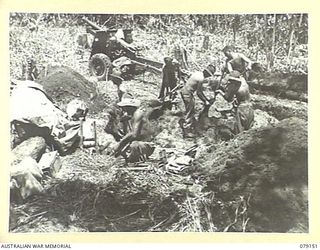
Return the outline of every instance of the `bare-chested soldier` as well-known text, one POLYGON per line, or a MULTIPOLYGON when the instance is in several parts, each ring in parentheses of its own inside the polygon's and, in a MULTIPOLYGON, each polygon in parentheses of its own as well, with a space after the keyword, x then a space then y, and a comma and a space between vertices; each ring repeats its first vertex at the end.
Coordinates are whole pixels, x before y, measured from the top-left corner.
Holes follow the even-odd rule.
POLYGON ((226 67, 225 69, 226 73, 230 73, 234 70, 239 71, 241 75, 247 79, 247 70, 250 70, 252 65, 252 61, 247 57, 244 54, 235 52, 235 50, 234 46, 232 46, 228 45, 224 47, 222 51, 227 58, 226 61, 226 67))
POLYGON ((123 127, 124 135, 116 146, 114 150, 115 157, 121 155, 125 157, 128 162, 137 162, 141 160, 145 160, 152 154, 154 150, 154 146, 150 142, 156 134, 157 127, 157 123, 156 119, 161 115, 164 107, 162 102, 157 100, 153 100, 145 101, 142 104, 139 100, 127 98, 123 98, 117 105, 123 110, 123 114, 121 120, 123 127))
POLYGON ((205 79, 214 75, 216 69, 211 63, 203 71, 199 71, 195 72, 190 76, 185 85, 181 90, 181 95, 186 109, 185 113, 185 117, 184 124, 182 124, 183 128, 186 133, 185 134, 186 137, 191 137, 193 136, 195 120, 195 103, 194 94, 196 91, 197 95, 204 104, 206 106, 211 104, 211 101, 204 95, 203 90, 203 83, 205 79))
POLYGON ((227 102, 233 103, 233 107, 235 108, 235 115, 236 121, 233 133, 237 134, 252 127, 254 120, 254 111, 250 102, 250 96, 249 87, 246 81, 243 76, 241 76, 240 72, 236 71, 231 71, 231 73, 226 76, 227 85, 224 93, 221 89, 220 89, 215 92, 217 94, 221 94, 227 102))

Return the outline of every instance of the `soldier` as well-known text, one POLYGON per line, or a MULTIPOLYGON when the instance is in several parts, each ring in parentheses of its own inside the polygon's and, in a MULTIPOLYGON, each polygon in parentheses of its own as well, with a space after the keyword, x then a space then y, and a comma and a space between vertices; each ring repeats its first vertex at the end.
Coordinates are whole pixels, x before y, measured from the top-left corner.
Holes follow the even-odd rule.
POLYGON ((39 75, 38 69, 36 65, 36 61, 35 60, 31 58, 27 58, 25 62, 22 66, 22 79, 26 80, 30 80, 33 81, 37 79, 39 75))
POLYGON ((161 100, 163 100, 165 96, 169 94, 170 99, 173 99, 172 93, 170 93, 176 86, 178 81, 180 81, 181 77, 181 71, 176 61, 175 63, 171 57, 165 57, 164 60, 165 63, 162 70, 162 79, 159 96, 157 97, 161 100))
POLYGON ((119 101, 121 101, 122 97, 124 93, 124 92, 121 87, 121 85, 124 79, 121 76, 122 71, 118 68, 114 68, 111 74, 109 74, 110 80, 115 84, 117 88, 117 92, 119 101))
POLYGON ((142 105, 139 100, 127 98, 123 98, 117 105, 122 108, 123 114, 121 118, 121 122, 123 123, 123 129, 125 134, 116 146, 114 152, 114 154, 116 157, 120 155, 124 156, 127 162, 137 162, 141 160, 145 161, 153 152, 155 148, 152 143, 146 142, 151 140, 155 134, 156 123, 154 125, 152 120, 158 118, 159 114, 160 114, 163 107, 161 102, 157 101, 151 101, 147 102, 142 105))
POLYGON ((224 99, 233 104, 233 109, 235 109, 235 116, 236 122, 233 131, 234 134, 237 134, 252 127, 254 120, 254 111, 250 102, 250 96, 249 87, 246 81, 243 76, 241 76, 240 72, 236 71, 231 71, 230 75, 227 75, 225 79, 227 84, 224 92, 220 88, 214 93, 221 94, 224 98, 224 99))
POLYGON ((186 133, 185 134, 186 137, 193 137, 194 128, 195 122, 195 106, 194 93, 196 92, 201 101, 207 106, 211 104, 211 100, 206 97, 203 92, 202 86, 205 79, 214 75, 216 69, 211 63, 202 71, 197 71, 192 74, 189 78, 184 86, 181 90, 181 95, 186 109, 184 122, 182 125, 182 127, 186 133))
POLYGON ((251 69, 252 61, 247 57, 241 53, 239 53, 235 52, 235 50, 234 46, 233 46, 227 45, 229 46, 225 46, 222 51, 227 58, 226 61, 225 71, 226 73, 230 73, 231 71, 235 70, 241 73, 241 75, 245 77, 246 80, 247 78, 247 70, 249 70, 251 69))

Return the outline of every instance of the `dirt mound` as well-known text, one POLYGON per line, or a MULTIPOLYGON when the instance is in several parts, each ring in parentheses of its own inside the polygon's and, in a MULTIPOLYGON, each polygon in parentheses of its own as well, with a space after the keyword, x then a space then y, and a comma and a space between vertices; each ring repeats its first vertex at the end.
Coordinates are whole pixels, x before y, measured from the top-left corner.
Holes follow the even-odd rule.
POLYGON ((262 79, 255 79, 249 82, 249 84, 253 89, 265 92, 275 95, 278 97, 294 100, 298 100, 302 101, 307 102, 308 98, 307 96, 308 86, 308 76, 306 75, 293 74, 273 73, 266 73, 262 79))
POLYGON ((97 95, 95 85, 89 81, 80 74, 68 67, 64 66, 53 66, 48 68, 46 74, 43 73, 39 81, 43 86, 46 92, 57 104, 61 104, 63 105, 76 98, 84 101, 89 102, 91 98, 97 95))
MULTIPOLYGON (((307 159, 307 122, 297 118, 289 118, 282 121, 273 126, 255 129, 245 132, 226 144, 217 146, 210 153, 199 158, 199 162, 203 167, 205 173, 210 179, 207 188, 212 191, 225 202, 241 198, 243 211, 244 206, 247 220, 246 231, 287 232, 308 232, 308 203, 307 190, 308 182, 307 159)), ((240 220, 241 210, 238 206, 238 217, 232 225, 233 231, 242 231, 244 221, 240 220)))
POLYGON ((293 91, 300 92, 300 91, 306 93, 307 93, 308 89, 308 75, 291 75, 288 79, 288 89, 293 91))
POLYGON ((52 66, 47 69, 46 77, 43 71, 39 81, 43 86, 46 92, 61 109, 65 110, 66 106, 71 100, 75 99, 79 99, 84 101, 88 106, 89 110, 89 114, 96 114, 100 113, 103 109, 107 107, 108 103, 112 102, 110 95, 106 95, 103 93, 99 93, 97 89, 97 84, 88 80, 80 74, 74 70, 68 67, 64 66, 52 66))
POLYGON ((269 91, 278 92, 278 93, 285 90, 290 90, 298 92, 302 92, 306 93, 307 91, 307 87, 308 77, 307 75, 289 74, 279 73, 269 72, 264 75, 263 79, 261 79, 260 84, 260 89, 263 90, 269 91))
POLYGON ((302 119, 307 120, 308 116, 308 107, 307 103, 299 101, 280 99, 277 98, 272 96, 264 95, 251 95, 251 100, 253 104, 254 109, 258 109, 262 110, 266 112, 271 116, 275 117, 276 119, 281 120, 292 117, 297 117, 302 119))

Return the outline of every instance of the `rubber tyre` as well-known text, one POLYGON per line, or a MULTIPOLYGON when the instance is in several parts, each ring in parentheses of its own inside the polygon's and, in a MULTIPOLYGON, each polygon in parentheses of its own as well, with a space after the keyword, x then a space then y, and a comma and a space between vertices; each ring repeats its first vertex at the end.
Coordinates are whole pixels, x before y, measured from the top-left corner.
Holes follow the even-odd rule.
POLYGON ((102 80, 106 80, 107 77, 106 77, 110 71, 112 66, 110 58, 106 55, 102 53, 99 53, 94 55, 90 58, 89 65, 89 70, 91 74, 92 75, 96 77, 99 81, 102 80))

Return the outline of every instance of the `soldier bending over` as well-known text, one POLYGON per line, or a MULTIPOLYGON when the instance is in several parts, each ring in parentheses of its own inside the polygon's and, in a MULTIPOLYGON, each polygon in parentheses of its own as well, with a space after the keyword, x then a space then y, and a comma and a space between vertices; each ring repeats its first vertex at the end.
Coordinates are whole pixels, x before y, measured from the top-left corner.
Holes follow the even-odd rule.
POLYGON ((184 131, 186 131, 185 136, 188 137, 193 137, 192 132, 194 132, 195 118, 195 104, 194 93, 196 92, 201 101, 207 106, 211 104, 211 101, 204 95, 203 90, 203 83, 205 79, 214 75, 215 71, 215 67, 210 64, 201 72, 199 71, 193 73, 187 81, 185 85, 181 90, 181 95, 186 109, 185 113, 185 117, 184 124, 182 124, 184 131))

